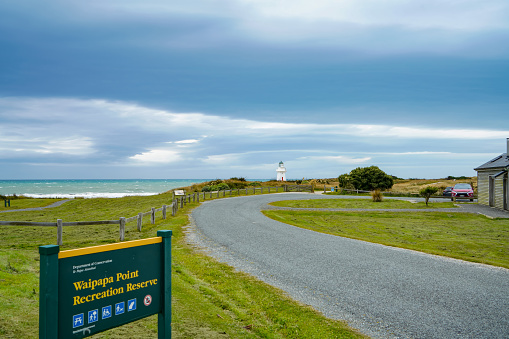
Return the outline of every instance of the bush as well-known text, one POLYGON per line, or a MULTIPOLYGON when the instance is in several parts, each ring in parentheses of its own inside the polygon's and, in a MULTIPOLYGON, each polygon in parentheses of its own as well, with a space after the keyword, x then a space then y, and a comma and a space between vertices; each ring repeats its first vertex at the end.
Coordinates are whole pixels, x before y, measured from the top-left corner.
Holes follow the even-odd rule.
POLYGON ((353 189, 355 188, 352 183, 351 180, 350 176, 347 174, 343 174, 338 177, 339 185, 341 187, 347 189, 353 189))
POLYGON ((383 196, 380 190, 378 189, 375 190, 371 192, 372 201, 375 202, 382 202, 383 200, 383 196))
POLYGON ((236 181, 232 179, 230 179, 226 182, 230 188, 231 189, 242 189, 247 187, 248 185, 249 184, 245 181, 236 181))
POLYGON ((340 186, 346 188, 351 185, 355 189, 371 191, 377 189, 384 190, 388 189, 392 187, 394 183, 393 177, 387 174, 376 166, 371 166, 362 168, 360 167, 353 170, 348 174, 339 175, 338 179, 340 186))
POLYGON ((218 183, 220 184, 210 185, 205 186, 202 188, 202 192, 208 192, 225 190, 229 190, 230 188, 228 184, 224 183, 218 183))
POLYGON ((230 188, 228 184, 224 183, 219 183, 221 184, 216 185, 214 190, 220 191, 221 190, 229 190, 230 188))
POLYGON ((430 186, 428 186, 420 190, 419 194, 425 198, 426 207, 427 205, 428 207, 428 202, 431 196, 436 193, 439 189, 436 187, 430 186))
POLYGON ((305 184, 309 184, 309 181, 303 178, 302 180, 295 180, 295 183, 298 185, 305 184))

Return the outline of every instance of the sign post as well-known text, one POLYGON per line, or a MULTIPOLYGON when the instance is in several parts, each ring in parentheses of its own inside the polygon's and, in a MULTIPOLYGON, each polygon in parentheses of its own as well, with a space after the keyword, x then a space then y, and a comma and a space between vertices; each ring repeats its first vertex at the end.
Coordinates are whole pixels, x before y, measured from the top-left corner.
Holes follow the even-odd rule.
POLYGON ((157 237, 59 252, 59 245, 39 246, 41 258, 40 283, 40 312, 39 338, 83 338, 158 313, 158 338, 171 338, 171 241, 172 231, 157 231, 157 237))
POLYGON ((161 311, 158 315, 158 339, 171 338, 171 241, 172 231, 166 230, 157 231, 158 236, 162 237, 163 246, 162 261, 162 285, 164 290, 162 293, 163 302, 161 311))

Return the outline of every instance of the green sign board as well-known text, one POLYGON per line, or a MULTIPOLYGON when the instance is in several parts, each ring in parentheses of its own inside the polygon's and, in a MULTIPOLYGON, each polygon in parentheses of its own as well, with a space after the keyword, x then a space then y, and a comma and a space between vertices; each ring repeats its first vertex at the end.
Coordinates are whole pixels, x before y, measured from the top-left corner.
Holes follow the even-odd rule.
POLYGON ((81 338, 155 314, 159 314, 158 325, 159 338, 171 338, 171 231, 158 231, 158 237, 59 252, 59 246, 40 246, 41 261, 40 296, 40 338, 81 338))

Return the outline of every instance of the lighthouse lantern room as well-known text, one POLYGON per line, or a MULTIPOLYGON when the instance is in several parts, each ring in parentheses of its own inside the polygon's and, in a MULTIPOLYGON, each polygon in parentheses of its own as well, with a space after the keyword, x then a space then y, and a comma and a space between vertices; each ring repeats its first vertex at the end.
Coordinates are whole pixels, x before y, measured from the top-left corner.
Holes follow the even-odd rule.
POLYGON ((279 164, 279 166, 276 171, 277 171, 277 181, 286 181, 286 168, 284 167, 284 163, 281 161, 279 164))

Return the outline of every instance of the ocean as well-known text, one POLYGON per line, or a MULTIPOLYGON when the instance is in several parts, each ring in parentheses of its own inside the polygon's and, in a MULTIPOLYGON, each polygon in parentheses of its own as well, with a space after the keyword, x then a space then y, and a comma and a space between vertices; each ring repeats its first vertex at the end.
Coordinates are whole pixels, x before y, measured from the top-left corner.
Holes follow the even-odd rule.
POLYGON ((89 198, 94 198, 103 197, 114 198, 126 196, 145 196, 159 194, 175 188, 190 186, 195 183, 202 183, 213 179, 130 179, 118 180, 114 179, 106 180, 0 180, 0 195, 23 195, 28 197, 41 198, 74 198, 78 197, 89 198))

